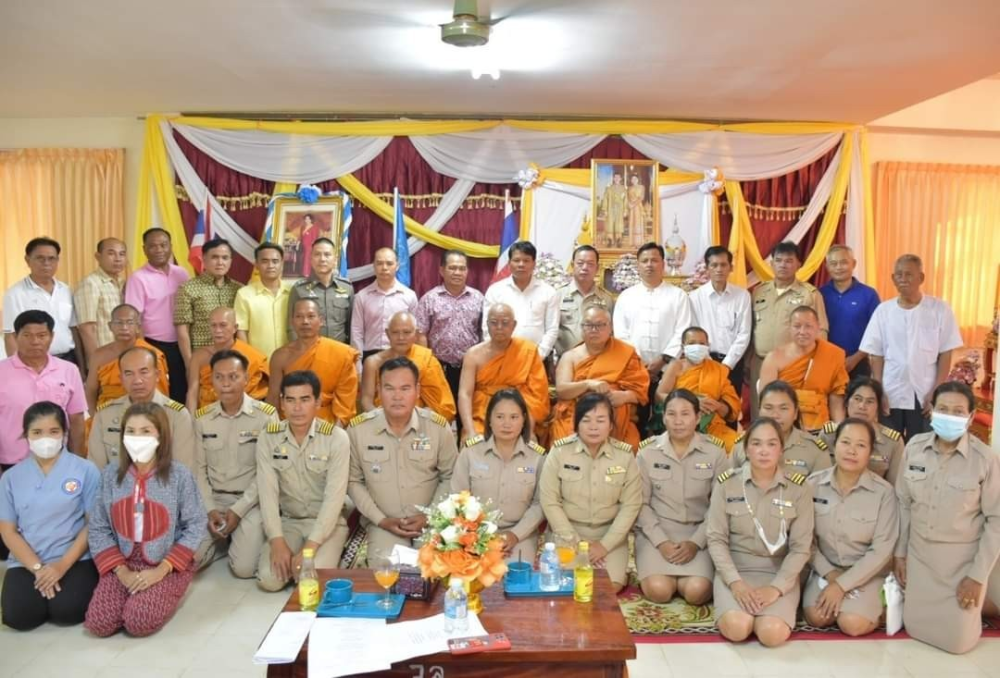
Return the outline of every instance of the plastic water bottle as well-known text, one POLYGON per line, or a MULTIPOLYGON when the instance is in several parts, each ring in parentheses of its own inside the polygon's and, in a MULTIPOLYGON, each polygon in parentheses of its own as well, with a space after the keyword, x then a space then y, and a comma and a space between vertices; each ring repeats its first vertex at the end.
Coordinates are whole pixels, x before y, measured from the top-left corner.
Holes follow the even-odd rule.
POLYGON ((444 603, 445 629, 446 633, 459 632, 464 632, 468 630, 468 602, 463 583, 460 579, 451 579, 448 590, 445 595, 444 603))
POLYGON ((318 577, 314 562, 314 549, 303 549, 303 560, 299 575, 298 588, 300 609, 304 611, 316 611, 320 601, 320 589, 318 577))
POLYGON ((548 592, 557 591, 561 588, 561 572, 559 559, 553 542, 547 542, 544 547, 544 550, 540 557, 539 564, 539 590, 548 592))

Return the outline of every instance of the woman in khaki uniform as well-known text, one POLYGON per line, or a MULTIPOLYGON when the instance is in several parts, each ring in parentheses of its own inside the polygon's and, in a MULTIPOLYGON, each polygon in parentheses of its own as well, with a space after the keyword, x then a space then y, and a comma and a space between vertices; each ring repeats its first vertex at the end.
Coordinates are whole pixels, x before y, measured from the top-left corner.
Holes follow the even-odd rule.
POLYGON ((981 614, 988 577, 1000 553, 1000 456, 967 432, 974 408, 974 395, 967 385, 952 381, 939 385, 932 394, 931 432, 915 435, 906 446, 901 472, 896 485, 901 521, 900 537, 895 552, 894 572, 905 589, 903 623, 911 637, 952 653, 961 654, 974 648, 982 634, 981 614))
POLYGON ((575 434, 556 441, 547 456, 540 479, 540 501, 552 535, 568 535, 577 541, 588 540, 590 560, 595 567, 606 569, 617 592, 625 586, 628 555, 627 537, 635 522, 642 504, 641 479, 631 446, 611 437, 614 424, 613 405, 606 394, 589 393, 577 399, 574 414, 575 434))
MULTIPOLYGON (((859 418, 866 421, 872 425, 876 438, 869 460, 869 469, 892 484, 895 483, 903 455, 904 443, 900 433, 889 427, 880 425, 879 416, 885 398, 882 385, 876 380, 862 375, 851 381, 847 388, 845 396, 847 417, 859 418)), ((818 437, 827 445, 832 457, 834 450, 834 439, 838 424, 831 421, 824 426, 818 437)))
POLYGON ((485 435, 478 435, 468 440, 457 458, 451 480, 452 492, 469 491, 483 502, 492 501, 492 508, 501 511, 499 526, 500 534, 505 540, 505 554, 508 560, 534 561, 538 544, 538 528, 543 518, 537 490, 537 481, 543 464, 545 449, 530 440, 530 431, 527 405, 519 392, 513 389, 501 389, 492 396, 486 410, 485 435))
POLYGON ((875 428, 866 420, 849 417, 836 428, 835 439, 836 467, 815 473, 807 481, 813 489, 813 503, 815 518, 815 544, 811 561, 812 569, 803 596, 804 617, 814 627, 825 627, 836 623, 843 633, 850 636, 865 635, 875 630, 882 613, 881 589, 899 533, 898 509, 893 487, 870 469, 870 457, 875 446, 875 428))
POLYGON ((635 532, 636 564, 643 594, 654 603, 669 602, 677 592, 691 605, 704 605, 711 597, 714 568, 707 550, 705 517, 709 505, 714 478, 729 467, 723 441, 717 438, 697 433, 700 406, 698 397, 689 390, 681 389, 668 393, 664 405, 665 433, 642 442, 637 456, 643 499, 635 532))
MULTIPOLYGON (((794 389, 785 381, 775 381, 768 384, 760 393, 760 416, 771 418, 779 424, 784 448, 781 469, 788 474, 799 473, 807 477, 814 472, 825 468, 829 468, 832 464, 826 443, 801 430, 800 411, 797 396, 794 389)), ((741 435, 733 449, 733 469, 746 463, 745 445, 745 436, 741 435)))
POLYGON ((799 577, 810 556, 813 533, 812 493, 802 473, 786 472, 782 469, 782 439, 780 423, 770 418, 760 418, 751 425, 746 435, 748 462, 741 467, 721 474, 712 495, 707 522, 708 549, 716 570, 713 589, 716 621, 722 636, 738 643, 754 633, 763 645, 771 647, 783 644, 793 629, 800 596, 799 577))

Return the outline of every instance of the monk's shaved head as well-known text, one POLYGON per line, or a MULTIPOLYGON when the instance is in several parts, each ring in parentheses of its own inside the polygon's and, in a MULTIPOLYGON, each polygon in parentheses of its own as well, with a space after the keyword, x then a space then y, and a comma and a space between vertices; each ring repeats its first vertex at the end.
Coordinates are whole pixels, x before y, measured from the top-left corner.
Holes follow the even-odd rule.
POLYGON ((403 311, 396 313, 391 317, 387 327, 388 331, 390 332, 394 329, 408 327, 415 331, 416 327, 416 319, 411 313, 403 311))
POLYGON ((308 304, 312 305, 317 313, 320 313, 321 308, 317 299, 311 298, 300 298, 295 301, 292 311, 293 311, 293 315, 299 308, 303 304, 308 304))
POLYGON ((584 315, 599 320, 606 320, 610 322, 612 318, 611 314, 606 307, 599 305, 589 305, 584 310, 584 315))
POLYGON ((801 305, 794 309, 791 315, 794 316, 800 315, 804 316, 807 315, 812 316, 816 323, 819 324, 819 317, 817 311, 813 308, 805 305, 801 305))
POLYGON ((514 319, 515 315, 513 308, 509 305, 505 303, 498 303, 491 306, 488 312, 487 317, 488 319, 493 318, 504 317, 506 316, 514 319))
POLYGON ((210 323, 215 322, 220 322, 224 321, 229 322, 234 325, 236 324, 236 318, 234 309, 227 307, 218 307, 210 313, 209 319, 210 323))

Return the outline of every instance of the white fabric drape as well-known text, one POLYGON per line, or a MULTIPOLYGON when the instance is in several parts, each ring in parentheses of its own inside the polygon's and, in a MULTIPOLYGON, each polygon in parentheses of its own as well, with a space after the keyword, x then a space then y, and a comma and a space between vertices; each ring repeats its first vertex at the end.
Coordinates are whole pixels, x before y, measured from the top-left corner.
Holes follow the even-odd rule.
POLYGON ((384 151, 393 137, 333 136, 320 136, 274 133, 255 130, 225 130, 178 125, 171 125, 186 139, 213 159, 236 171, 266 180, 306 184, 314 184, 353 172, 368 164, 384 151))
MULTIPOLYGON (((865 191, 872 189, 864 184, 863 164, 864 160, 861 145, 861 133, 857 131, 853 133, 853 154, 849 180, 847 204, 845 219, 845 240, 847 245, 852 248, 857 264, 855 271, 855 277, 862 281, 867 281, 867 264, 865 246, 865 191)), ((870 282, 874 283, 874 275, 870 282)))
POLYGON ((671 168, 694 172, 699 172, 716 167, 720 168, 727 179, 743 181, 764 179, 788 174, 817 160, 841 141, 843 133, 788 135, 765 135, 718 131, 652 135, 621 135, 626 142, 647 156, 671 168))
POLYGON ((436 172, 452 177, 465 178, 484 183, 510 183, 518 171, 533 163, 541 167, 561 167, 586 153, 604 139, 604 135, 556 133, 515 129, 504 124, 487 130, 465 133, 409 137, 415 148, 436 172))

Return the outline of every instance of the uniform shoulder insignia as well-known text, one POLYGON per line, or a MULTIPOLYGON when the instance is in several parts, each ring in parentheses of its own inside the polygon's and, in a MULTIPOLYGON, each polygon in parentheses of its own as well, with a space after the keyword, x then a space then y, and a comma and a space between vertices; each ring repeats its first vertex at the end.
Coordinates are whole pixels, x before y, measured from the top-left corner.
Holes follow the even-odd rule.
POLYGON ((269 403, 261 401, 255 401, 255 407, 266 414, 269 415, 275 414, 277 410, 274 406, 269 403))
POLYGON ((656 441, 656 436, 651 436, 641 441, 638 447, 639 450, 643 449, 656 441))
POLYGON ((285 430, 286 422, 275 422, 267 425, 266 429, 265 429, 267 433, 279 433, 285 430))
POLYGON ((703 436, 710 442, 720 448, 725 449, 725 442, 720 438, 714 435, 707 434, 703 436))
POLYGON ((896 430, 886 426, 882 426, 881 430, 884 435, 892 440, 896 441, 901 439, 901 434, 896 430))
POLYGON ((358 415, 351 419, 348 425, 349 428, 357 426, 375 416, 375 411, 364 412, 358 415))
POLYGON ((554 441, 553 446, 554 447, 570 444, 578 440, 577 434, 572 434, 565 437, 554 441))
POLYGON ((166 399, 164 406, 179 412, 185 409, 183 404, 171 399, 166 399))
POLYGON ((113 404, 115 400, 107 400, 97 406, 96 411, 99 412, 107 408, 113 404))
POLYGON ((805 482, 806 478, 805 474, 798 473, 794 473, 787 476, 791 483, 798 485, 801 485, 805 482))
POLYGON ((627 442, 615 439, 611 439, 612 446, 624 451, 632 453, 634 451, 632 446, 627 442))
POLYGON ((815 443, 818 448, 825 451, 829 449, 827 443, 822 440, 823 439, 817 438, 812 438, 813 442, 815 443))
POLYGON ((206 405, 196 411, 195 416, 196 418, 200 418, 207 414, 213 405, 206 405))
POLYGON ((823 426, 823 432, 828 433, 835 433, 836 429, 838 425, 836 422, 830 421, 823 426))
POLYGON ((546 454, 546 448, 534 441, 530 441, 527 446, 540 455, 546 454))
POLYGON ((736 439, 735 438, 734 444, 739 443, 743 441, 746 435, 745 431, 741 432, 740 432, 736 439))
POLYGON ((464 442, 464 447, 468 448, 473 446, 479 443, 484 441, 484 436, 480 434, 469 438, 464 442))
POLYGON ((324 435, 331 435, 335 429, 335 425, 327 421, 320 421, 317 426, 317 431, 324 435))
POLYGON ((449 422, 443 416, 432 410, 418 408, 418 411, 424 418, 429 419, 440 426, 447 428, 449 426, 449 422))
POLYGON ((716 479, 720 484, 723 483, 730 478, 733 474, 733 470, 729 469, 717 475, 716 479))

